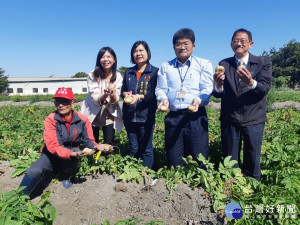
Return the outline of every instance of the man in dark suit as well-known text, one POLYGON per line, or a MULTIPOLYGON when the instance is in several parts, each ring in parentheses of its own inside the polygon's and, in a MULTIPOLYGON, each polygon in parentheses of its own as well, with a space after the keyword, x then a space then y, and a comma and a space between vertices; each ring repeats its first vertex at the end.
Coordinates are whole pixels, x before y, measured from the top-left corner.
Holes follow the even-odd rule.
MULTIPOLYGON (((266 96, 271 87, 272 79, 273 81, 271 61, 267 58, 255 56, 249 53, 249 49, 253 46, 252 35, 250 31, 243 29, 239 29, 234 32, 231 42, 231 48, 235 54, 234 57, 227 58, 221 61, 219 65, 224 67, 225 72, 217 72, 214 74, 215 88, 213 92, 214 97, 221 98, 221 113, 220 117, 221 125, 221 140, 224 157, 230 156, 240 164, 240 153, 243 139, 243 163, 242 170, 244 175, 260 180, 261 175, 260 162, 260 156, 264 126, 267 120, 266 113, 266 96)), ((235 166, 238 167, 237 163, 235 166)))

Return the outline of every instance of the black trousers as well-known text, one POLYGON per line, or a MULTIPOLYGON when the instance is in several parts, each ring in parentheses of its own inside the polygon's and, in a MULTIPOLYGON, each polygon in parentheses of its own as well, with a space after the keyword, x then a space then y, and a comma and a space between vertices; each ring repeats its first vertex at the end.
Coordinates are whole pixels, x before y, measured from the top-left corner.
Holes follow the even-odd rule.
POLYGON ((152 168, 154 163, 154 157, 152 141, 153 140, 154 120, 153 122, 139 123, 131 122, 127 123, 127 122, 124 123, 127 133, 129 139, 130 149, 130 154, 129 154, 131 157, 140 158, 143 160, 143 166, 150 168, 152 168))
POLYGON ((221 123, 221 140, 224 157, 232 156, 231 160, 236 160, 239 162, 234 167, 239 167, 241 163, 240 156, 242 145, 242 141, 244 142, 243 147, 244 150, 243 155, 243 160, 242 171, 245 176, 249 176, 254 178, 259 181, 261 176, 260 161, 260 157, 262 142, 263 132, 265 124, 258 124, 244 127, 240 126, 230 125, 221 123))
MULTIPOLYGON (((73 175, 75 175, 77 167, 79 162, 79 158, 75 157, 71 157, 70 159, 62 159, 51 153, 47 150, 44 150, 40 158, 27 170, 25 175, 22 180, 20 186, 24 186, 26 187, 23 191, 24 194, 29 194, 31 199, 41 194, 43 191, 49 184, 54 177, 59 173, 61 174, 63 180, 68 178, 73 175)), ((75 147, 74 148, 70 148, 70 150, 78 152, 80 149, 75 147)))
POLYGON ((207 159, 208 155, 208 121, 206 111, 204 107, 200 107, 198 111, 194 113, 191 113, 186 110, 172 111, 167 114, 165 118, 165 148, 168 162, 169 166, 173 166, 184 165, 184 160, 183 162, 182 157, 192 156, 194 160, 198 161, 197 158, 200 153, 207 159))
MULTIPOLYGON (((114 145, 115 128, 114 130, 113 125, 114 124, 109 124, 111 125, 103 126, 102 128, 103 132, 103 136, 104 142, 105 144, 109 144, 114 145)), ((100 127, 97 127, 93 126, 92 129, 93 129, 93 133, 96 143, 99 143, 99 133, 100 127)))

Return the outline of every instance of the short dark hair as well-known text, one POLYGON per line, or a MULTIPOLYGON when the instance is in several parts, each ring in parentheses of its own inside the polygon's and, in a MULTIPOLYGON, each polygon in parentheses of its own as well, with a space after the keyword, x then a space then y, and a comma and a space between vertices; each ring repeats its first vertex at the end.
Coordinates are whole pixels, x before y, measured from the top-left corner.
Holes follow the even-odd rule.
POLYGON ((234 38, 238 32, 246 33, 250 42, 252 41, 252 36, 251 32, 245 29, 241 28, 237 30, 233 33, 233 35, 231 40, 232 42, 234 38))
POLYGON ((99 50, 96 61, 96 65, 95 69, 93 73, 94 78, 98 78, 105 79, 104 69, 103 68, 100 62, 100 60, 105 53, 106 51, 110 53, 114 58, 115 62, 113 66, 112 67, 112 76, 110 80, 112 82, 114 82, 116 80, 117 64, 117 57, 114 51, 111 47, 104 47, 99 50))
POLYGON ((151 53, 150 49, 148 45, 145 41, 136 41, 133 45, 131 49, 131 58, 130 62, 133 64, 137 64, 136 63, 134 59, 134 56, 133 56, 136 49, 139 45, 143 45, 143 46, 145 49, 147 53, 148 57, 147 63, 150 61, 151 57, 151 53))
POLYGON ((188 28, 183 28, 179 30, 174 34, 173 39, 173 45, 175 45, 178 39, 180 39, 185 38, 190 39, 193 44, 195 43, 195 36, 194 31, 188 28))

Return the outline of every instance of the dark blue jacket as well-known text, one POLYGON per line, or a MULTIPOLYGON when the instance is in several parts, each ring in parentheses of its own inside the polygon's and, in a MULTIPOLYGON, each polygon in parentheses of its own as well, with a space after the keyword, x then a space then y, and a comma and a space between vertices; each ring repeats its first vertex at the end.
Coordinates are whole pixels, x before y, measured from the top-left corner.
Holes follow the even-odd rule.
POLYGON ((148 63, 144 71, 137 82, 136 73, 138 69, 137 65, 133 67, 126 69, 125 74, 123 79, 123 83, 121 91, 121 95, 123 98, 123 93, 126 92, 132 91, 132 94, 142 94, 146 97, 142 101, 138 101, 136 105, 128 105, 124 101, 122 111, 123 109, 123 119, 125 124, 129 122, 139 122, 143 123, 150 122, 155 122, 155 114, 157 107, 157 102, 155 94, 155 90, 157 83, 157 78, 158 68, 155 67, 148 63))

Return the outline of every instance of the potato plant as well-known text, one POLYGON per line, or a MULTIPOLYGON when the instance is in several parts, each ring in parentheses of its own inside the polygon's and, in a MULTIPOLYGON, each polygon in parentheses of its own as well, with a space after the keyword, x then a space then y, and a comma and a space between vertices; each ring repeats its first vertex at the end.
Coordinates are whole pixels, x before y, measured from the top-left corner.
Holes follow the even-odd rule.
POLYGON ((29 224, 27 225, 35 224, 39 225, 48 224, 53 224, 53 222, 56 218, 56 211, 55 207, 51 205, 51 203, 47 200, 50 195, 50 191, 41 196, 41 201, 34 205, 29 199, 29 195, 24 195, 22 191, 25 187, 22 187, 17 190, 7 191, 9 192, 4 193, 0 191, 0 224, 18 224, 22 225, 29 224))
MULTIPOLYGON (((129 147, 128 140, 125 128, 120 132, 116 132, 115 142, 117 147, 112 154, 103 153, 96 164, 94 155, 82 159, 77 176, 83 176, 88 175, 97 176, 103 173, 111 174, 124 182, 132 181, 139 182, 144 179, 157 178, 164 178, 170 193, 167 199, 172 198, 172 192, 181 181, 195 188, 201 186, 206 190, 206 194, 212 197, 214 211, 224 210, 225 205, 230 201, 239 203, 243 209, 248 205, 289 205, 295 205, 295 211, 299 214, 300 166, 299 161, 300 139, 300 112, 289 109, 285 109, 268 112, 268 121, 265 127, 261 156, 262 180, 258 182, 251 178, 242 177, 240 168, 232 168, 234 161, 222 157, 220 131, 219 112, 208 108, 209 132, 209 159, 205 160, 200 154, 198 160, 206 165, 207 170, 200 169, 197 162, 190 157, 184 159, 186 165, 175 168, 167 168, 164 149, 164 117, 167 113, 157 112, 153 141, 155 160, 154 171, 143 167, 141 160, 128 157, 129 147)), ((43 145, 43 120, 55 107, 23 106, 6 106, 0 108, 0 159, 10 160, 16 171, 15 176, 23 173, 39 156, 40 149, 43 145)), ((258 220, 254 218, 245 218, 235 221, 229 221, 230 224, 297 224, 293 218, 286 218, 288 212, 281 212, 276 220, 265 218, 258 220)))

